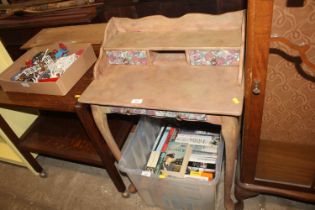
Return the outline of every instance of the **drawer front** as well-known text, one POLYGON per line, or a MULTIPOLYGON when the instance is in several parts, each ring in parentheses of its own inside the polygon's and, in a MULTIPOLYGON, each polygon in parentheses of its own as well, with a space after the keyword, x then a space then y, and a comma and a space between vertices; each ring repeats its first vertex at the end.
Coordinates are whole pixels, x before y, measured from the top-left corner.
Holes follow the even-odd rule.
POLYGON ((137 50, 122 50, 120 51, 116 50, 114 51, 106 51, 106 54, 108 59, 108 63, 111 64, 117 64, 136 65, 144 65, 148 64, 148 56, 147 51, 137 50))
POLYGON ((188 58, 191 65, 200 65, 219 66, 235 66, 239 65, 240 57, 240 50, 234 49, 213 49, 209 50, 188 50, 187 53, 188 58))

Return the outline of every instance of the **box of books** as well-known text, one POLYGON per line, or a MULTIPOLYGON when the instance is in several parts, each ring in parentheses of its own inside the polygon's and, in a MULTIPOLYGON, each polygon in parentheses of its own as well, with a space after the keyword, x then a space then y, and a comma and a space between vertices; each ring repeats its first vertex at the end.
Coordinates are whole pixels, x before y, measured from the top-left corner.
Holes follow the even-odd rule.
POLYGON ((220 136, 220 131, 215 132, 211 132, 207 130, 196 130, 163 122, 161 119, 147 117, 143 117, 140 121, 134 134, 133 138, 127 140, 122 151, 122 157, 118 164, 118 168, 127 174, 136 187, 141 198, 150 206, 157 206, 164 209, 215 209, 216 190, 220 177, 224 146, 220 136))

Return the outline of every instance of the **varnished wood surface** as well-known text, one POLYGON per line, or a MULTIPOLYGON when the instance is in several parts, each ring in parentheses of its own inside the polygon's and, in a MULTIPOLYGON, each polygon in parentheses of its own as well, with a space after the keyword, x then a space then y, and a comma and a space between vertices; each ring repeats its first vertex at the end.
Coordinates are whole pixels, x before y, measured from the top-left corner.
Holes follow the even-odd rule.
POLYGON ((49 110, 55 111, 76 112, 74 107, 78 99, 74 96, 80 95, 92 80, 93 76, 92 69, 89 69, 87 72, 79 81, 68 93, 67 95, 63 96, 57 96, 37 94, 32 94, 12 92, 5 92, 0 88, 0 105, 7 107, 13 106, 32 107, 30 108, 49 110))
POLYGON ((48 114, 42 114, 32 127, 26 136, 22 140, 20 146, 25 150, 29 151, 61 158, 95 165, 102 166, 102 162, 100 158, 91 144, 85 131, 77 117, 73 114, 65 113, 52 113, 48 114))
POLYGON ((90 8, 78 8, 61 11, 46 14, 39 17, 35 15, 31 16, 16 17, 5 19, 0 20, 0 28, 3 29, 26 28, 54 26, 67 25, 83 23, 91 23, 91 21, 97 14, 97 9, 92 7, 90 8))
MULTIPOLYGON (((31 128, 28 133, 24 136, 20 145, 23 149, 29 151, 61 158, 85 163, 95 165, 102 167, 107 167, 103 163, 100 157, 96 152, 81 123, 74 113, 48 112, 43 112, 39 118, 31 128)), ((109 118, 109 127, 119 145, 122 145, 126 139, 133 124, 129 121, 125 121, 120 115, 111 115, 109 118)))
POLYGON ((315 170, 315 157, 314 153, 315 149, 315 146, 299 144, 295 143, 286 143, 267 140, 261 140, 260 143, 258 156, 256 168, 256 180, 279 183, 284 183, 288 185, 297 186, 301 185, 307 188, 311 188, 313 181, 313 177, 315 170))
POLYGON ((241 165, 241 181, 245 183, 253 183, 254 179, 259 145, 260 135, 260 130, 262 119, 262 114, 263 110, 265 83, 267 68, 267 60, 269 53, 269 44, 271 28, 273 8, 273 0, 253 0, 248 1, 247 20, 247 37, 245 72, 245 86, 244 123, 242 144, 241 165), (254 95, 252 91, 255 81, 260 82, 260 95, 254 95))
MULTIPOLYGON (((274 194, 301 200, 314 202, 315 198, 314 189, 310 189, 314 178, 314 156, 312 147, 308 148, 302 145, 302 141, 298 141, 298 145, 291 144, 286 141, 287 145, 269 141, 261 140, 261 131, 262 119, 265 96, 265 89, 267 74, 267 67, 268 63, 270 34, 273 15, 273 0, 253 0, 248 2, 246 64, 246 70, 244 122, 243 137, 241 159, 241 173, 237 185, 244 189, 256 192, 274 194), (256 95, 252 92, 254 84, 257 80, 260 84, 260 94, 256 95)), ((280 19, 286 18, 282 14, 280 19)), ((243 196, 235 196, 240 198, 243 196)))
MULTIPOLYGON (((93 45, 100 47, 103 40, 106 24, 105 22, 100 24, 92 24, 73 26, 68 26, 42 29, 42 30, 29 40, 20 48, 23 49, 27 49, 32 48, 38 46, 56 43, 62 42, 69 43, 90 43, 93 45)), ((99 48, 96 50, 99 51, 99 48)))
MULTIPOLYGON (((243 183, 238 179, 237 178, 236 184, 239 189, 238 192, 236 193, 243 193, 239 191, 240 190, 246 190, 254 192, 271 194, 270 193, 281 196, 288 196, 294 199, 296 199, 307 202, 315 202, 315 194, 311 192, 306 192, 294 190, 286 189, 280 188, 282 187, 271 186, 267 186, 263 184, 257 184, 243 183)), ((252 194, 247 194, 247 196, 244 192, 242 195, 237 195, 238 198, 246 199, 247 198, 252 197, 252 194)))

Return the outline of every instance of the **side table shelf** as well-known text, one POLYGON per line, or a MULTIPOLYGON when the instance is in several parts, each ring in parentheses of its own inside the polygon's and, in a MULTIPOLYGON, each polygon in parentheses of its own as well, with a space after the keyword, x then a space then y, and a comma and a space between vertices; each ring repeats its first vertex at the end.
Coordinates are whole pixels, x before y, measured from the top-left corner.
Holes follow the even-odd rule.
POLYGON ((60 157, 61 158, 68 159, 101 166, 102 162, 91 144, 88 139, 86 134, 78 119, 71 113, 55 113, 53 114, 49 113, 45 113, 40 116, 33 125, 27 133, 21 140, 20 147, 28 151, 43 154, 60 157))
MULTIPOLYGON (((0 106, 12 109, 21 108, 28 108, 40 110, 41 114, 39 118, 29 129, 26 134, 19 138, 11 132, 9 137, 21 150, 37 173, 45 175, 41 167, 37 162, 30 154, 34 151, 38 153, 54 157, 98 166, 106 169, 115 186, 119 192, 125 192, 126 188, 114 164, 115 160, 111 153, 107 152, 107 146, 105 142, 101 137, 96 127, 89 108, 77 102, 77 99, 93 78, 93 72, 91 68, 65 96, 57 96, 49 95, 6 92, 0 89, 0 106)), ((117 145, 122 145, 127 137, 134 123, 132 121, 126 120, 117 116, 113 116, 109 121, 111 131, 117 140, 117 145)), ((4 122, 0 125, 5 127, 7 131, 12 131, 4 122)))
MULTIPOLYGON (((41 114, 39 118, 34 123, 26 134, 21 139, 20 147, 28 151, 74 161, 85 163, 102 167, 105 167, 101 159, 95 150, 84 129, 77 116, 73 113, 46 112, 41 114)), ((120 120, 114 118, 110 120, 110 127, 118 142, 121 142, 125 140, 131 128, 131 124, 127 124, 120 120)))

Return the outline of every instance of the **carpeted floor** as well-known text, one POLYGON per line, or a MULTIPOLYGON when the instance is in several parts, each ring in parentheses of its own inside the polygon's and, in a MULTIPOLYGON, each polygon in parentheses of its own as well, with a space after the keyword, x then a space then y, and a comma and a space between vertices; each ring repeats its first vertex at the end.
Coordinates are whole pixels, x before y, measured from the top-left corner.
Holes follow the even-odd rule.
MULTIPOLYGON (((126 199, 122 198, 120 193, 118 193, 108 176, 105 170, 91 166, 69 162, 41 156, 36 158, 48 174, 48 178, 40 178, 34 175, 27 169, 9 164, 0 162, 0 210, 90 210, 159 210, 159 208, 154 208, 146 206, 139 196, 135 193, 126 199)), ((308 204, 278 197, 261 195, 245 201, 245 210, 293 210, 297 209, 302 210, 311 210, 315 209, 315 205, 308 204)), ((223 179, 221 179, 218 189, 217 210, 223 209, 223 179)), ((124 181, 128 182, 126 178, 124 181)))

